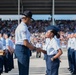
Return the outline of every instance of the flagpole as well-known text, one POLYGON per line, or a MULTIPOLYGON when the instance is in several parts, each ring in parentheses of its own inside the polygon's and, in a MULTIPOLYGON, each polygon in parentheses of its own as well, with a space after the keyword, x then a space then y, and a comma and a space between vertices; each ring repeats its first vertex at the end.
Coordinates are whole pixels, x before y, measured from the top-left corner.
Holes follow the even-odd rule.
POLYGON ((18 0, 18 26, 20 22, 20 0, 18 0))
POLYGON ((55 25, 54 20, 54 15, 55 11, 54 13, 55 9, 55 2, 56 1, 52 0, 52 25, 55 25))

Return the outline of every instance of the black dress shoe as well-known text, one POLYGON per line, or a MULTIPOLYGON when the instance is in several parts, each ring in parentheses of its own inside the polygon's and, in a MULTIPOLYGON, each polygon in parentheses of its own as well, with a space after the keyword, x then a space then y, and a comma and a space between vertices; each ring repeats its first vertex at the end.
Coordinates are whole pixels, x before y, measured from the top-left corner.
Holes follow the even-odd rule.
POLYGON ((72 75, 76 75, 76 72, 72 72, 72 75))
POLYGON ((5 71, 5 73, 8 73, 8 71, 5 71))
POLYGON ((69 67, 68 70, 70 69, 69 67))
POLYGON ((72 74, 73 70, 70 69, 69 70, 72 74))
POLYGON ((72 69, 68 68, 69 71, 72 69))

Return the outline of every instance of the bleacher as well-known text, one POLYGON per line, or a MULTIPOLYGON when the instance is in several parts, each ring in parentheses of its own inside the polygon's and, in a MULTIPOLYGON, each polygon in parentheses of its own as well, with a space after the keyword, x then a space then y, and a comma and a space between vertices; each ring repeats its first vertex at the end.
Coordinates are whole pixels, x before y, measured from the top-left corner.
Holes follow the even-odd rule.
MULTIPOLYGON (((51 16, 52 12, 52 1, 54 0, 20 0, 21 6, 20 5, 21 13, 26 10, 30 10, 34 13, 32 14, 50 14, 51 16)), ((76 14, 76 0, 55 0, 55 14, 76 14)), ((18 12, 18 0, 4 0, 0 1, 0 14, 17 14, 18 12)))

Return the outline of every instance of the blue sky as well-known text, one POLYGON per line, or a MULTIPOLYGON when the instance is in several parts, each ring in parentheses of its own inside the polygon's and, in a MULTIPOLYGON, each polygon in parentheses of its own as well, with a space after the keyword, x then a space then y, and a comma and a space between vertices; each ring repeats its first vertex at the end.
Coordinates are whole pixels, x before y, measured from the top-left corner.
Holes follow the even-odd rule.
MULTIPOLYGON (((66 19, 71 20, 76 20, 76 15, 56 15, 54 16, 56 20, 59 20, 63 19, 68 20, 66 19)), ((16 19, 21 18, 21 14, 18 18, 18 15, 0 15, 0 18, 4 19, 2 20, 6 19, 7 20, 12 19, 16 19)), ((47 19, 52 17, 49 15, 33 15, 33 18, 36 20, 49 20, 47 19)))

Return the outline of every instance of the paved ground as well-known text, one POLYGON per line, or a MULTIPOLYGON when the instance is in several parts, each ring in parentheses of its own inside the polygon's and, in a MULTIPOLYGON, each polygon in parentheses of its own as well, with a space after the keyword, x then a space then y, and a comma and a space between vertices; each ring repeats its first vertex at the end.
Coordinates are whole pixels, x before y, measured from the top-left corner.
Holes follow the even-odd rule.
MULTIPOLYGON (((36 57, 36 53, 33 53, 30 61, 30 74, 28 75, 45 75, 45 60, 43 60, 43 53, 41 58, 36 58, 35 55, 36 57)), ((68 68, 67 54, 67 51, 65 50, 64 49, 63 54, 61 57, 61 62, 59 71, 59 75, 71 75, 67 68, 68 68)), ((1 75, 19 75, 18 72, 17 59, 14 59, 15 69, 14 69, 8 73, 4 73, 1 75)))

